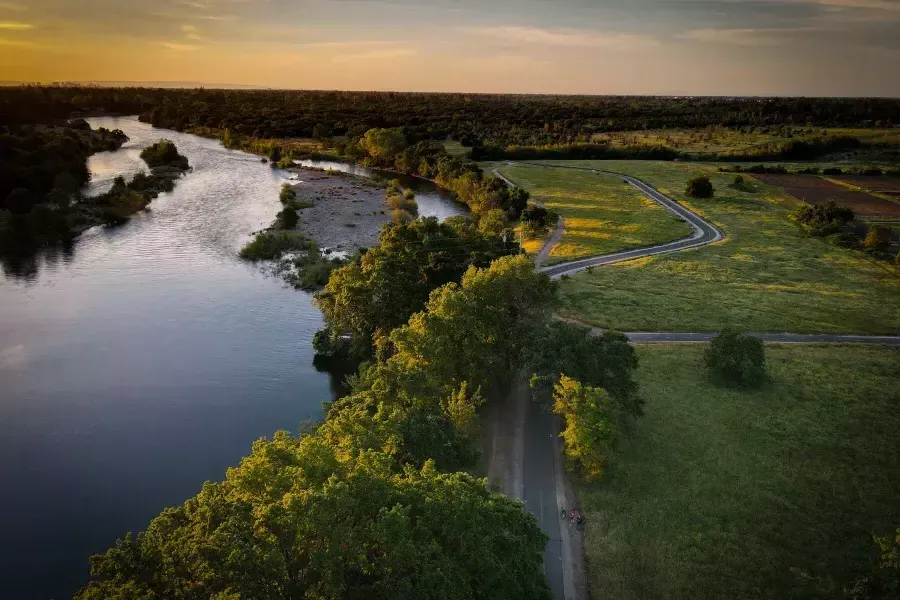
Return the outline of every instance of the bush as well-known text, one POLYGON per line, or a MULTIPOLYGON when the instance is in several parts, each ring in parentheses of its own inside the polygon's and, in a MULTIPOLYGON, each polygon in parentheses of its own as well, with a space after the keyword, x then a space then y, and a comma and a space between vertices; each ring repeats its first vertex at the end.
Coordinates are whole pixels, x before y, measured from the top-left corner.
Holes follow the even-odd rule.
POLYGON ((825 175, 841 175, 843 172, 841 168, 833 167, 829 167, 831 168, 827 168, 823 169, 822 174, 825 175))
POLYGON ((793 216, 801 227, 814 236, 822 237, 839 232, 842 227, 853 220, 855 216, 852 209, 838 204, 833 199, 818 205, 803 205, 793 216))
POLYGON ((254 261, 263 260, 274 260, 287 252, 305 250, 310 244, 302 234, 292 231, 265 231, 256 235, 239 253, 242 258, 254 261))
POLYGON ((736 175, 734 178, 732 185, 737 188, 744 186, 745 182, 743 175, 736 175))
POLYGON ((399 208, 395 208, 391 213, 392 221, 397 224, 403 225, 408 223, 414 220, 414 217, 410 213, 405 210, 399 208))
POLYGON ((278 213, 277 218, 278 228, 287 230, 295 228, 299 220, 299 218, 296 212, 293 208, 287 207, 278 213))
POLYGON ((281 189, 279 196, 279 198, 282 204, 287 204, 291 202, 296 200, 296 193, 292 186, 287 183, 283 183, 281 189))
POLYGON ((688 181, 685 192, 689 197, 696 198, 711 198, 714 194, 714 189, 710 180, 709 177, 700 175, 695 177, 688 181))
POLYGON ((870 225, 866 236, 862 244, 866 250, 872 252, 884 252, 889 248, 893 240, 893 233, 890 228, 880 225, 870 225))
POLYGON ((413 198, 407 197, 404 195, 392 195, 387 198, 388 204, 394 209, 404 210, 412 215, 417 214, 418 210, 417 201, 413 198))
POLYGON ((750 386, 760 383, 765 377, 765 358, 763 341, 759 338, 748 334, 727 329, 714 337, 705 354, 706 365, 717 376, 729 383, 745 386, 750 386))

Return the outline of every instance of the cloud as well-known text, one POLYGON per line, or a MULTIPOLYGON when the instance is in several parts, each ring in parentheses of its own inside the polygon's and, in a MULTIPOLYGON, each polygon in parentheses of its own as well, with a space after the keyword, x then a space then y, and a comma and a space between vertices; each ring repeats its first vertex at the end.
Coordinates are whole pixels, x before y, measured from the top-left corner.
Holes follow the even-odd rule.
POLYGON ((331 58, 331 62, 342 63, 357 61, 382 60, 384 61, 413 56, 418 54, 417 50, 410 48, 386 48, 384 49, 374 49, 369 51, 346 54, 337 54, 331 58))
POLYGON ((706 43, 750 47, 766 47, 779 46, 789 43, 796 34, 817 31, 812 27, 796 27, 794 28, 759 28, 705 28, 692 30, 676 35, 676 38, 706 43))
POLYGON ((28 7, 24 5, 12 2, 0 1, 0 9, 4 10, 17 11, 24 11, 28 9, 28 7))
POLYGON ((190 44, 186 44, 174 42, 161 42, 161 45, 168 49, 178 51, 191 51, 198 50, 201 46, 190 44))
POLYGON ((34 25, 26 23, 18 22, 0 21, 0 30, 29 30, 34 28, 34 25))
POLYGON ((190 40, 200 41, 204 38, 200 34, 198 28, 192 25, 182 25, 181 30, 185 33, 185 37, 190 40))
POLYGON ((658 41, 644 36, 626 33, 614 33, 590 30, 557 28, 549 29, 525 26, 495 26, 487 27, 468 28, 464 30, 468 33, 509 42, 515 42, 525 44, 574 48, 634 49, 639 47, 658 46, 658 41))

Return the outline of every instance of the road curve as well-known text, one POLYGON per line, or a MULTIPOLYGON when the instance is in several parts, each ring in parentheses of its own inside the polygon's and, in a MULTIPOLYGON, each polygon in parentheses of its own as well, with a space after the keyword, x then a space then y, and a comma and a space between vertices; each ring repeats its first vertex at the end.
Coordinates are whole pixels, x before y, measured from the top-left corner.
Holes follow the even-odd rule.
MULTIPOLYGON (((538 164, 525 162, 508 164, 520 164, 534 167, 577 170, 591 172, 600 175, 619 177, 649 198, 657 202, 670 212, 684 219, 692 227, 692 236, 659 245, 581 259, 545 267, 538 266, 538 270, 547 274, 553 279, 583 271, 589 268, 649 256, 660 255, 702 246, 724 239, 724 233, 713 224, 640 180, 629 175, 580 167, 538 164)), ((510 185, 515 185, 504 177, 495 169, 493 173, 510 185)), ((562 227, 558 226, 557 231, 561 235, 562 227)), ((544 249, 549 253, 549 247, 544 249)))

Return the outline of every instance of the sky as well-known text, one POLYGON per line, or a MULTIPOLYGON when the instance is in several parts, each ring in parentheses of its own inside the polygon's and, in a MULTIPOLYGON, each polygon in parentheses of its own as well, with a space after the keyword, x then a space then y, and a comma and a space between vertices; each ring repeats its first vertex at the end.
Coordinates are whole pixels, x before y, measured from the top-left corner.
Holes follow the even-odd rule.
POLYGON ((322 89, 587 94, 900 96, 900 0, 0 0, 0 81, 182 82, 304 89, 322 89))

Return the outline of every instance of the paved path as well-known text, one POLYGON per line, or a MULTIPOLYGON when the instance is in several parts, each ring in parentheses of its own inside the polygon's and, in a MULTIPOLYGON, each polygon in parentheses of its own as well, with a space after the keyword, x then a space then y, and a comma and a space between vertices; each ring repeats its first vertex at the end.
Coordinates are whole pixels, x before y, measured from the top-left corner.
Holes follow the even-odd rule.
MULTIPOLYGON (((564 220, 560 214, 558 217, 555 229, 551 236, 543 246, 534 259, 535 268, 539 268, 548 257, 551 251, 560 240, 564 232, 564 220)), ((506 183, 509 187, 520 187, 503 175, 495 167, 492 174, 506 183)), ((546 205, 542 202, 532 198, 532 202, 536 205, 546 209, 546 205)))
POLYGON ((553 279, 583 271, 589 268, 649 256, 665 254, 702 246, 724 239, 724 234, 720 229, 697 214, 638 179, 628 175, 582 167, 528 163, 515 163, 534 167, 588 171, 599 175, 619 177, 649 198, 657 202, 670 212, 684 219, 692 227, 692 234, 686 238, 658 245, 594 257, 590 257, 546 267, 539 267, 539 271, 547 273, 553 279))

